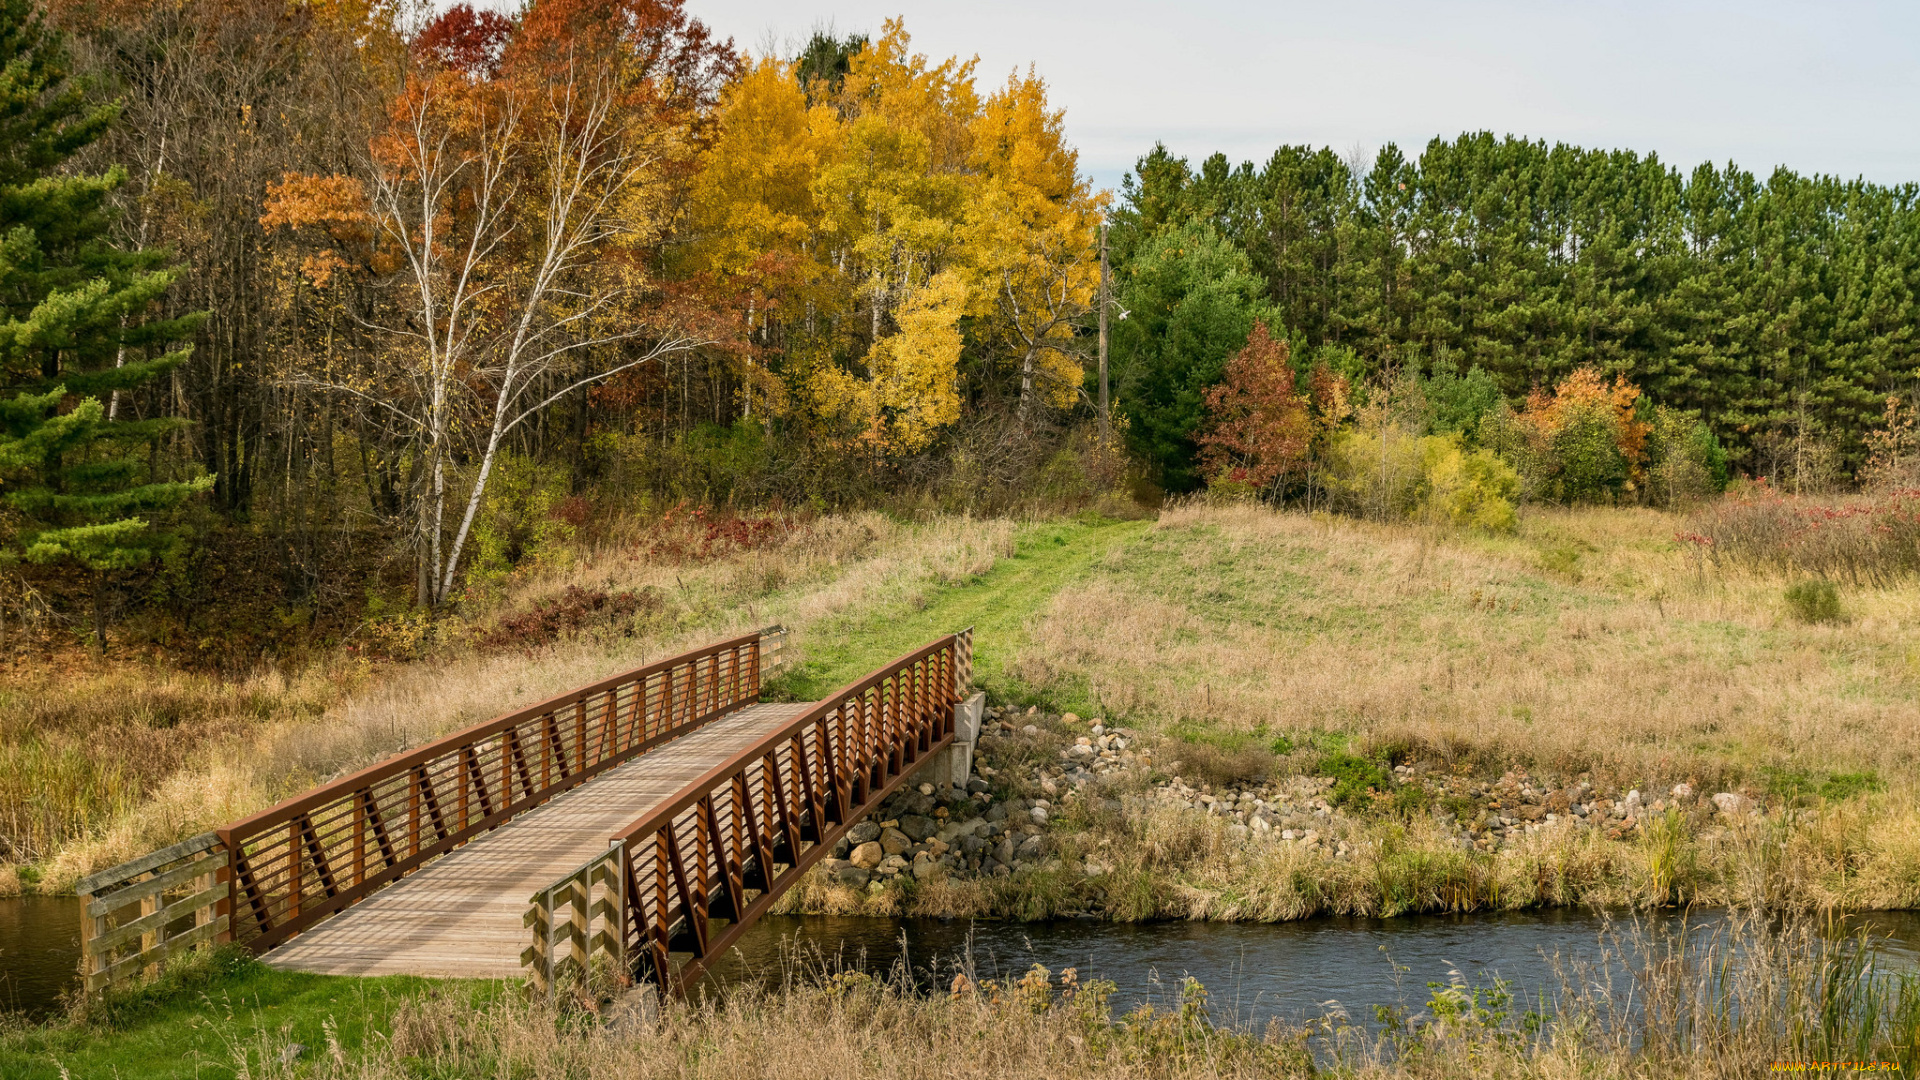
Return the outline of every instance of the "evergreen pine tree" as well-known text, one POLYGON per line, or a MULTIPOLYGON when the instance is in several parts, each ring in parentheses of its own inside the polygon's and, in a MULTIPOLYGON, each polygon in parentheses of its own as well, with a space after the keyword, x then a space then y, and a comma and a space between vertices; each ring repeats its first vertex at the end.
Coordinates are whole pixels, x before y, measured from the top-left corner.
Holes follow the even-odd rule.
POLYGON ((1265 320, 1275 337, 1283 337, 1278 310, 1262 298, 1263 284, 1251 271, 1247 257, 1205 221, 1193 221, 1155 236, 1144 247, 1120 289, 1120 304, 1129 314, 1116 328, 1118 406, 1129 422, 1126 437, 1132 451, 1151 468, 1155 481, 1170 492, 1190 491, 1201 484, 1195 438, 1207 416, 1206 391, 1220 381, 1229 359, 1244 347, 1256 322, 1265 320))
POLYGON ((201 317, 150 318, 150 311, 179 274, 163 249, 125 250, 113 245, 111 195, 126 179, 118 166, 99 176, 72 171, 74 156, 102 136, 117 114, 115 106, 88 103, 84 87, 70 80, 63 41, 26 0, 0 0, 0 494, 9 513, 0 524, 0 561, 72 565, 91 575, 96 643, 105 649, 105 592, 112 576, 155 559, 178 541, 140 515, 178 506, 211 484, 211 477, 176 482, 154 477, 135 451, 184 421, 172 418, 133 418, 133 391, 186 360, 188 349, 168 347, 189 336, 201 317))

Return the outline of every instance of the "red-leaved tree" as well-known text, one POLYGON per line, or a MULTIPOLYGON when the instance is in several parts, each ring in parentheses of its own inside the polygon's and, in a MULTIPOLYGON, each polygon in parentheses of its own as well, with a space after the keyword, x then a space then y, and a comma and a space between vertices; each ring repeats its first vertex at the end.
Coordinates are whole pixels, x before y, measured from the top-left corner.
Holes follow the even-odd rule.
POLYGON ((427 62, 456 70, 478 79, 491 79, 498 76, 503 53, 513 33, 514 25, 511 20, 495 12, 478 10, 462 2, 453 6, 429 22, 410 43, 416 57, 427 62))
POLYGON ((1213 483, 1247 484, 1264 494, 1275 488, 1281 479, 1299 469, 1307 459, 1312 432, 1308 400, 1297 392, 1287 341, 1273 339, 1264 323, 1257 323, 1245 347, 1228 362, 1222 382, 1208 390, 1206 397, 1209 419, 1206 431, 1198 438, 1203 469, 1213 483))

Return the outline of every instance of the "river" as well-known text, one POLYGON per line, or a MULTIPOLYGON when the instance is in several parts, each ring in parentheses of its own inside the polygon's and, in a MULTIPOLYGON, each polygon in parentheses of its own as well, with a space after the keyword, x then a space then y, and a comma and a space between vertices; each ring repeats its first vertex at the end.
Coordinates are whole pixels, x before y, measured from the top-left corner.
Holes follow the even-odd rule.
MULTIPOLYGON (((1560 971, 1598 959, 1603 949, 1630 949, 1633 935, 1713 934, 1726 918, 1718 912, 1611 918, 1585 910, 1559 909, 1499 914, 1405 916, 1389 919, 1327 917, 1280 924, 1167 923, 1119 924, 1082 920, 1024 923, 830 917, 768 917, 744 936, 736 953, 717 964, 707 986, 752 980, 770 984, 823 963, 887 974, 903 961, 922 984, 945 985, 960 964, 970 964, 977 978, 1019 977, 1037 962, 1055 973, 1076 967, 1081 981, 1112 981, 1116 1011, 1175 1002, 1186 975, 1205 983, 1214 1019, 1258 1025, 1274 1018, 1295 1022, 1337 1011, 1368 1025, 1378 1004, 1416 1009, 1429 997, 1428 982, 1448 982, 1455 972, 1478 986, 1503 978, 1520 999, 1557 989, 1560 971)), ((57 897, 0 899, 0 1006, 38 1020, 55 1013, 78 968, 78 901, 57 897)), ((1885 957, 1893 966, 1920 966, 1920 912, 1869 913, 1853 920, 1888 940, 1885 957)))

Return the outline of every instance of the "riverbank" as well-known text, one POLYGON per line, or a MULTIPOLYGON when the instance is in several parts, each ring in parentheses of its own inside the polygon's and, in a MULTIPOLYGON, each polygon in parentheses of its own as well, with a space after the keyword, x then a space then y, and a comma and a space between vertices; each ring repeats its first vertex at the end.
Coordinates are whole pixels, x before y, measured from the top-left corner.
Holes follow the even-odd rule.
POLYGON ((1766 911, 1844 911, 1912 908, 1920 885, 1907 863, 1906 807, 1866 792, 1830 801, 1695 790, 1683 781, 1664 791, 1623 790, 1588 773, 1572 776, 1512 770, 1489 780, 1410 750, 1376 760, 1343 748, 1278 755, 1205 756, 1208 748, 1068 715, 992 706, 968 789, 903 789, 777 907, 787 913, 961 918, 1282 921, 1328 914, 1389 917, 1411 912, 1513 911, 1544 905, 1637 910, 1676 907, 1722 907, 1766 911))

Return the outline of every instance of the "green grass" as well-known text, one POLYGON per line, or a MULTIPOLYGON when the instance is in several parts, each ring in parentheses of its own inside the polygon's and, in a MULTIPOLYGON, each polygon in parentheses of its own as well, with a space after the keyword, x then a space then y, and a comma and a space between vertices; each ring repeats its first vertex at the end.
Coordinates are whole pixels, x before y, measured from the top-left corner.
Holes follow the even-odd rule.
MULTIPOLYGON (((274 970, 234 950, 199 956, 153 985, 108 1001, 82 1020, 0 1030, 0 1076, 10 1080, 54 1080, 102 1077, 196 1080, 236 1076, 242 1063, 257 1076, 263 1061, 274 1063, 285 1046, 303 1044, 302 1061, 328 1052, 330 1038, 351 1055, 374 1033, 386 1031, 396 1004, 436 984, 436 980, 412 977, 353 978, 314 975, 274 970)), ((477 1005, 499 994, 504 983, 477 981, 469 983, 477 1005)))
POLYGON ((998 560, 985 574, 818 626, 799 640, 807 660, 772 686, 771 692, 795 700, 817 700, 839 687, 947 633, 974 627, 974 683, 998 696, 1020 699, 1021 691, 1006 678, 1006 665, 1027 641, 1027 624, 1057 592, 1085 579, 1098 561, 1141 537, 1152 522, 1080 519, 1038 523, 1022 528, 1016 536, 1014 555, 998 560))

